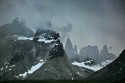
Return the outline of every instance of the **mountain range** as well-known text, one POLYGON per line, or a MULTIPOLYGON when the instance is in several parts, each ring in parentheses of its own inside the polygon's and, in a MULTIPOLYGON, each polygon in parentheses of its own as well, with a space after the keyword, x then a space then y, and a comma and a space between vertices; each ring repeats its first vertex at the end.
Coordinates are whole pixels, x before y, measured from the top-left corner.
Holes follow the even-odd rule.
POLYGON ((65 48, 64 48, 62 43, 60 40, 60 35, 58 32, 51 30, 43 29, 41 28, 37 29, 35 33, 30 29, 26 27, 25 23, 18 20, 19 19, 14 19, 12 23, 8 24, 6 24, 0 27, 0 82, 6 81, 9 80, 102 80, 112 82, 122 81, 125 77, 124 75, 125 73, 125 50, 122 52, 118 58, 113 54, 108 52, 108 49, 106 45, 104 45, 102 51, 101 49, 100 53, 97 46, 89 46, 82 48, 78 54, 77 49, 77 45, 73 46, 71 41, 69 37, 66 42, 65 48), (91 66, 106 60, 114 60, 114 61, 97 71, 94 71, 88 68, 76 65, 74 65, 71 63, 75 61, 79 62, 83 62, 87 64, 88 65, 92 62, 91 66))
POLYGON ((99 51, 98 47, 97 46, 93 46, 89 45, 85 47, 81 48, 79 54, 77 51, 77 46, 75 45, 73 49, 73 45, 69 37, 68 37, 65 45, 65 49, 68 57, 71 63, 72 62, 76 61, 78 62, 82 62, 87 58, 89 58, 93 59, 96 64, 99 64, 104 61, 109 60, 115 60, 117 58, 115 54, 109 53, 107 46, 108 45, 104 45, 100 52, 99 51))

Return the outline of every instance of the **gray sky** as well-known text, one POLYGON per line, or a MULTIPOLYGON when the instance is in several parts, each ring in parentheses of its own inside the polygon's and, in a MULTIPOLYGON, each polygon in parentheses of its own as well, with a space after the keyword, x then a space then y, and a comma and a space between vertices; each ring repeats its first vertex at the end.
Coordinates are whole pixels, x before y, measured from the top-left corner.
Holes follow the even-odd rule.
POLYGON ((27 26, 33 29, 34 30, 38 27, 43 26, 44 23, 49 21, 52 23, 53 27, 58 27, 61 32, 62 29, 62 34, 65 35, 69 35, 73 44, 73 45, 77 45, 79 49, 88 45, 97 45, 100 50, 105 43, 109 48, 113 47, 110 50, 110 52, 117 54, 117 55, 122 52, 122 51, 125 47, 125 35, 124 37, 125 29, 125 1, 123 0, 0 0, 0 26, 6 23, 10 23, 16 17, 18 17, 25 20, 27 26))

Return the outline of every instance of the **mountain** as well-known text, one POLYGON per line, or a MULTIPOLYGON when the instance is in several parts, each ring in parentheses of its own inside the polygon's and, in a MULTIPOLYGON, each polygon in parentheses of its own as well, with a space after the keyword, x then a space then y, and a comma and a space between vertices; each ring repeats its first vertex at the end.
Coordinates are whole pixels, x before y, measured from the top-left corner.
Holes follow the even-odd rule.
POLYGON ((73 47, 72 43, 69 37, 68 38, 65 44, 65 48, 69 61, 71 61, 72 62, 74 58, 74 54, 73 47))
MULTIPOLYGON (((100 70, 91 75, 88 79, 93 80, 91 79, 97 80, 101 80, 113 82, 121 81, 124 81, 125 77, 125 50, 123 50, 123 51, 118 58, 108 65, 100 70)), ((122 82, 118 82, 120 83, 122 82)))
POLYGON ((32 30, 28 28, 27 27, 24 22, 25 21, 22 21, 17 18, 15 18, 12 23, 6 24, 0 27, 0 37, 11 36, 16 35, 20 35, 24 36, 29 37, 33 36, 34 34, 32 30))
POLYGON ((68 37, 66 42, 65 45, 65 50, 67 55, 70 62, 78 61, 79 63, 79 58, 77 50, 77 46, 76 45, 73 47, 72 43, 69 37, 68 37))
POLYGON ((59 80, 71 80, 82 79, 86 77, 90 74, 89 72, 90 72, 92 73, 93 72, 87 69, 83 68, 86 71, 82 71, 80 68, 72 66, 72 65, 68 60, 67 56, 63 48, 63 45, 58 41, 53 49, 51 50, 49 56, 50 54, 49 60, 46 61, 44 65, 43 63, 43 66, 36 71, 28 77, 26 78, 29 79, 44 80, 48 79, 59 80))
POLYGON ((102 61, 109 60, 113 60, 117 58, 116 55, 108 52, 108 49, 106 45, 104 45, 103 48, 100 53, 100 60, 102 61))
POLYGON ((80 59, 81 62, 87 58, 91 58, 96 62, 94 63, 99 64, 104 61, 109 60, 115 60, 117 58, 116 55, 108 52, 108 49, 106 45, 104 45, 102 51, 101 49, 100 54, 97 46, 93 46, 89 45, 87 46, 83 48, 82 47, 79 54, 81 61, 80 59))
POLYGON ((87 47, 81 48, 80 53, 79 51, 80 60, 81 62, 85 60, 87 58, 92 58, 95 62, 96 63, 100 62, 99 61, 99 58, 97 58, 101 55, 99 55, 99 51, 97 46, 92 46, 88 45, 87 47))
MULTIPOLYGON (((0 79, 3 80, 10 80, 17 79, 16 76, 18 76, 23 73, 31 69, 33 67, 31 66, 37 65, 40 61, 41 60, 45 60, 46 58, 46 56, 48 56, 50 51, 54 45, 52 44, 54 43, 49 44, 51 43, 44 44, 46 43, 39 43, 35 42, 32 40, 19 40, 12 37, 11 40, 11 41, 5 43, 4 47, 1 47, 0 56, 0 79)), ((6 38, 6 40, 3 41, 7 41, 10 39, 8 38, 6 38)))
MULTIPOLYGON (((41 60, 46 60, 47 56, 49 56, 50 49, 51 50, 54 46, 55 44, 54 43, 56 40, 54 38, 49 40, 45 38, 44 38, 41 40, 40 38, 39 41, 34 41, 33 38, 35 37, 27 37, 27 35, 25 36, 22 34, 20 35, 14 32, 12 34, 14 35, 9 35, 9 34, 3 37, 0 37, 0 80, 11 80, 18 79, 22 73, 24 73, 28 71, 34 67, 35 65, 40 64, 41 60)), ((10 28, 11 25, 7 27, 7 29, 10 28)), ((20 28, 24 28, 22 27, 18 25, 20 28)), ((54 37, 53 34, 52 37, 54 37)))
POLYGON ((8 35, 4 37, 0 38, 0 51, 0 81, 11 80, 24 80, 31 79, 35 80, 52 79, 60 80, 63 79, 67 79, 71 80, 78 79, 82 79, 88 77, 91 73, 92 75, 93 71, 89 69, 87 69, 83 67, 73 66, 69 61, 66 53, 61 42, 60 41, 59 34, 54 31, 48 30, 42 30, 42 28, 40 32, 40 30, 37 30, 34 37, 27 37, 23 35, 18 35, 15 33, 12 34, 14 35, 8 35))

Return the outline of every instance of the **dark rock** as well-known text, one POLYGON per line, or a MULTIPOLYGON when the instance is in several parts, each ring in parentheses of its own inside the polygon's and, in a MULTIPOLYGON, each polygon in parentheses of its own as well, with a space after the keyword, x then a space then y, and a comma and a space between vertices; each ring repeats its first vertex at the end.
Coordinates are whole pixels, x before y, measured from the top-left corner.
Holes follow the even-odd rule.
MULTIPOLYGON (((118 58, 108 65, 100 70, 91 75, 88 79, 93 80, 91 79, 100 80, 104 80, 108 81, 113 82, 121 81, 121 80, 125 79, 125 50, 123 50, 123 51, 118 58)), ((117 82, 119 83, 121 82, 117 82)))

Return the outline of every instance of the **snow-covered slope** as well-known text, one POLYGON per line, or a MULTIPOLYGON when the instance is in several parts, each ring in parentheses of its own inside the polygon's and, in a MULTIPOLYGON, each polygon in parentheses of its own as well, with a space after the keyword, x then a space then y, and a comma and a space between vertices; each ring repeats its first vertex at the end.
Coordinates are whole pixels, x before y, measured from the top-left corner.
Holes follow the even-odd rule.
MULTIPOLYGON (((17 38, 17 40, 33 40, 35 38, 33 37, 27 37, 19 35, 15 35, 13 36, 17 38)), ((54 39, 50 39, 48 40, 47 38, 41 37, 43 38, 40 38, 36 41, 38 42, 40 42, 49 43, 57 41, 54 39)))
POLYGON ((44 63, 45 63, 42 59, 41 62, 37 63, 37 64, 32 66, 31 69, 26 72, 22 73, 24 74, 19 74, 19 75, 14 77, 19 78, 24 78, 28 75, 31 74, 40 68, 44 63))
POLYGON ((104 61, 100 64, 91 66, 85 65, 85 62, 80 62, 82 63, 76 62, 76 61, 71 64, 81 67, 84 67, 90 69, 94 71, 97 71, 104 67, 113 61, 114 60, 107 60, 105 61, 104 61))

